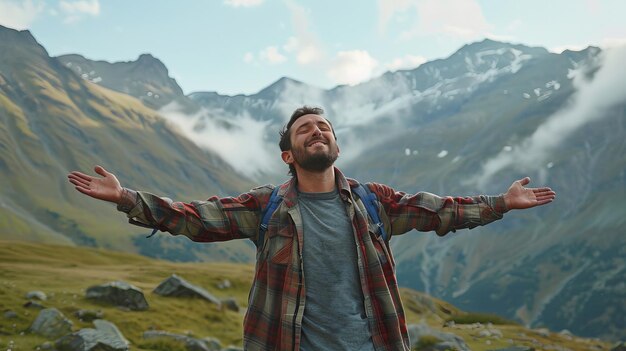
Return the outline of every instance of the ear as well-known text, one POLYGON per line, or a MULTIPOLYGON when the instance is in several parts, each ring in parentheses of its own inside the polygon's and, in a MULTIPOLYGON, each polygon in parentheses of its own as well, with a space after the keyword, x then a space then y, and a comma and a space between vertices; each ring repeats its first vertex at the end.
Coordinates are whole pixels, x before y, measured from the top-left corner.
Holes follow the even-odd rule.
POLYGON ((293 157, 291 150, 286 150, 288 151, 282 151, 281 153, 281 157, 285 164, 290 164, 294 162, 293 157))

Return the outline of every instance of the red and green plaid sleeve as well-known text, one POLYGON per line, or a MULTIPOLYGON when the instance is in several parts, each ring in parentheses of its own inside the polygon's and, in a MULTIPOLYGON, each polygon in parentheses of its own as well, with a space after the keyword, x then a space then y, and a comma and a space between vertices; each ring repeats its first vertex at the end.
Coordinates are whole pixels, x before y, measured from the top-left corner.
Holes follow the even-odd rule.
POLYGON ((375 183, 368 183, 370 188, 377 196, 389 218, 392 236, 405 233, 413 229, 420 231, 434 231, 441 236, 458 229, 471 228, 489 223, 502 218, 504 213, 507 212, 503 196, 488 196, 484 195, 469 197, 441 197, 437 195, 425 192, 419 192, 415 194, 407 194, 403 192, 398 192, 387 186, 375 183))
POLYGON ((205 201, 181 202, 175 202, 168 198, 159 196, 146 192, 125 191, 124 199, 118 209, 127 213, 130 223, 155 228, 176 235, 185 235, 194 241, 203 242, 223 241, 242 238, 255 238, 258 232, 262 204, 267 203, 272 187, 264 186, 235 197, 227 197, 221 198, 214 196, 205 201))

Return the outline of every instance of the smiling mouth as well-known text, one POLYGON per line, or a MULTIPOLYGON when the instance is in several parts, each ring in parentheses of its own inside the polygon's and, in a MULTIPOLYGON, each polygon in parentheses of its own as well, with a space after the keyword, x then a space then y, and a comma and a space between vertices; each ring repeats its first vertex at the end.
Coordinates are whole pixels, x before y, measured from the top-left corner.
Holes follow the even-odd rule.
POLYGON ((307 145, 308 147, 312 147, 320 145, 325 145, 327 144, 323 141, 321 140, 317 140, 312 142, 307 145))

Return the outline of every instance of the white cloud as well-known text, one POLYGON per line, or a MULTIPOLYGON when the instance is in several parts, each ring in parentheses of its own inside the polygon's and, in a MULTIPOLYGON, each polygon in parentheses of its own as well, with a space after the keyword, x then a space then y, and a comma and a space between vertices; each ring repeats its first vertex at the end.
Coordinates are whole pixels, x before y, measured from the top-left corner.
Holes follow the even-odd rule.
POLYGON ((249 177, 253 178, 263 173, 269 173, 279 169, 280 165, 275 146, 270 144, 265 138, 266 132, 269 122, 256 120, 246 113, 242 115, 233 115, 221 110, 211 110, 203 109, 192 115, 187 115, 182 112, 182 108, 175 101, 161 108, 158 112, 169 121, 171 125, 200 147, 215 152, 234 168, 249 177))
POLYGON ((328 76, 337 84, 345 84, 354 85, 369 79, 373 76, 378 65, 378 61, 371 57, 367 51, 361 50, 354 50, 350 51, 340 51, 332 63, 331 67, 328 72, 328 76))
POLYGON ((421 56, 409 55, 405 55, 405 56, 393 59, 392 61, 385 64, 384 66, 386 70, 393 71, 401 70, 406 69, 413 69, 428 61, 425 57, 421 56))
POLYGON ((306 65, 317 63, 321 61, 324 57, 322 46, 316 35, 309 29, 309 18, 310 16, 307 9, 297 4, 291 0, 285 0, 285 3, 291 13, 292 24, 296 33, 295 37, 289 38, 287 43, 285 45, 285 52, 296 52, 296 60, 299 64, 306 65))
POLYGON ((276 46, 268 46, 260 52, 259 56, 262 60, 271 64, 277 64, 285 62, 287 59, 287 57, 281 54, 276 46))
POLYGON ((412 7, 417 6, 417 0, 378 0, 378 11, 379 15, 378 20, 378 26, 379 32, 383 33, 385 31, 388 24, 397 13, 402 13, 412 7))
POLYGON ((254 54, 251 52, 246 52, 244 56, 243 60, 245 63, 249 63, 249 64, 254 62, 254 54))
POLYGON ((601 40, 600 45, 603 48, 612 48, 617 47, 626 46, 626 37, 622 37, 620 38, 605 38, 601 40))
POLYGON ((265 1, 263 0, 225 0, 224 3, 225 4, 229 6, 236 7, 252 7, 260 5, 265 1))
POLYGON ((536 129, 534 133, 517 145, 502 151, 483 165, 481 174, 475 176, 470 182, 484 188, 497 173, 508 168, 515 168, 526 172, 534 170, 540 170, 549 160, 550 153, 567 138, 587 123, 606 117, 608 109, 626 100, 626 72, 623 68, 623 64, 626 60, 626 45, 618 48, 609 49, 601 54, 602 64, 591 81, 587 81, 585 71, 590 68, 584 67, 579 69, 570 75, 577 90, 571 103, 566 108, 555 113, 536 129))
POLYGON ((588 45, 576 44, 565 44, 567 45, 563 45, 555 47, 547 48, 550 52, 559 54, 566 50, 576 51, 580 51, 585 49, 588 45))
POLYGON ((4 26, 18 30, 28 29, 32 23, 44 9, 45 5, 42 3, 34 3, 30 0, 22 1, 12 1, 0 1, 0 24, 4 26))
POLYGON ((81 19, 85 15, 98 16, 100 13, 100 7, 99 0, 88 0, 68 1, 62 0, 59 4, 59 8, 64 15, 66 16, 64 20, 67 23, 75 22, 81 19))
POLYGON ((388 24, 395 16, 404 14, 413 10, 417 16, 417 20, 412 22, 412 27, 408 28, 401 34, 401 38, 407 40, 415 37, 438 34, 468 40, 484 36, 491 27, 484 17, 480 6, 476 0, 378 0, 379 12, 379 31, 383 32, 388 24))

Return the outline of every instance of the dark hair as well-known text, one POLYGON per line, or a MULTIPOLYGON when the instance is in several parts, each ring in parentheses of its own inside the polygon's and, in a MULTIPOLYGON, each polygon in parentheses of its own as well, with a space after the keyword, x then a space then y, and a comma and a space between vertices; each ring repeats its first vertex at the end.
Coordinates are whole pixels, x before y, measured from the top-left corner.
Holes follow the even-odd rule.
MULTIPOLYGON (((304 105, 293 112, 288 122, 279 132, 280 137, 279 146, 282 151, 286 151, 291 150, 292 146, 290 136, 290 129, 297 119, 305 115, 312 114, 322 116, 324 115, 324 110, 319 107, 315 107, 304 105)), ((291 164, 289 164, 289 174, 292 176, 296 176, 296 172, 295 167, 291 164)), ((333 133, 333 135, 337 141, 337 138, 334 129, 331 122, 325 118, 329 124, 333 133)))

